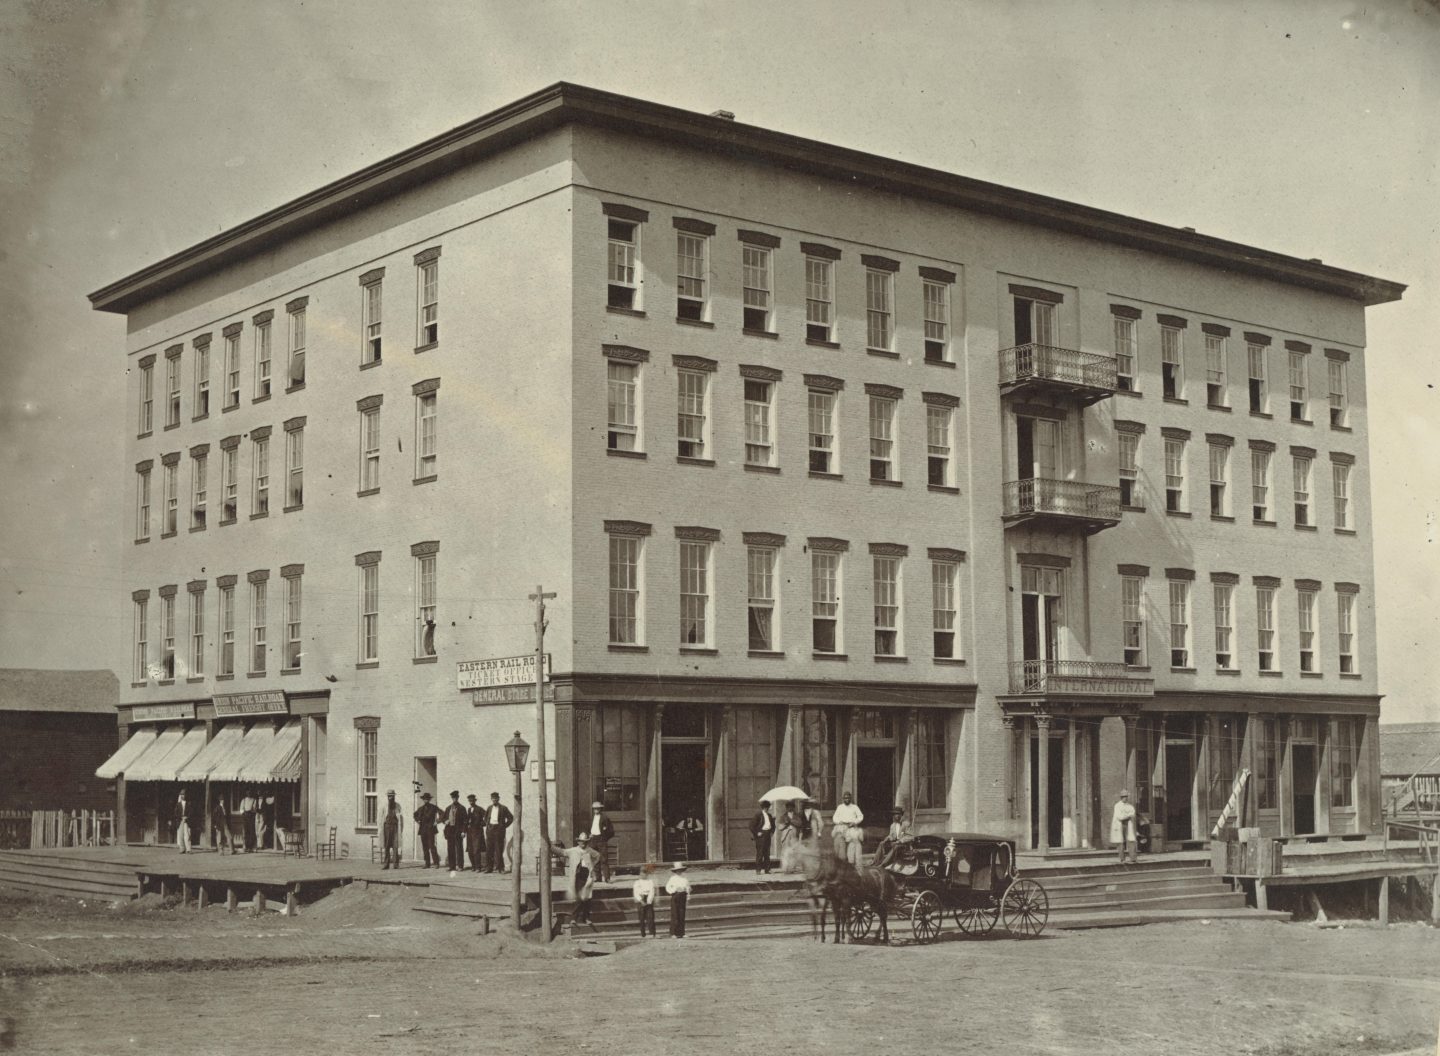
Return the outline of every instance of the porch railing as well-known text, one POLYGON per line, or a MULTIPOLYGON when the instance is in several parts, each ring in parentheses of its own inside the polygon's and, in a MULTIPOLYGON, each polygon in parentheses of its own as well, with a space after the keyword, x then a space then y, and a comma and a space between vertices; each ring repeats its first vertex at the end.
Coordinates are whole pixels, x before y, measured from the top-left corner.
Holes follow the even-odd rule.
POLYGON ((1113 357, 1037 343, 1029 343, 1000 350, 1000 382, 1003 387, 1033 380, 1054 382, 1094 389, 1115 390, 1118 386, 1116 361, 1113 357))
POLYGON ((1135 676, 1123 663, 1076 660, 1027 660, 1010 663, 1010 689, 1014 694, 1070 694, 1090 696, 1154 696, 1154 679, 1135 676))
POLYGON ((1119 486, 1103 485, 1079 481, 1033 478, 1006 482, 1004 498, 1004 516, 1011 517, 1040 514, 1049 514, 1118 522, 1121 517, 1121 495, 1119 486))

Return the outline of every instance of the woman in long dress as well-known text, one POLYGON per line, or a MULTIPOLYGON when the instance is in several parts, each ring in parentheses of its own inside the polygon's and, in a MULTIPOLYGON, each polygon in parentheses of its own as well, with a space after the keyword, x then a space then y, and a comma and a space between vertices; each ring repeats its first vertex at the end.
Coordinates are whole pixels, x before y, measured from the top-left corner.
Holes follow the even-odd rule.
POLYGON ((795 804, 791 802, 777 825, 778 853, 781 873, 791 873, 799 870, 801 839, 803 820, 795 804))

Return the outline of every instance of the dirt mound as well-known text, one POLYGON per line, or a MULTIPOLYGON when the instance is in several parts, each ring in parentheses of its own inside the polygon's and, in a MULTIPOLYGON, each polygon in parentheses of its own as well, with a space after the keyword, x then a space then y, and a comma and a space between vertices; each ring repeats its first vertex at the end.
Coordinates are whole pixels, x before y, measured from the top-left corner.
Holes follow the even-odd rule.
POLYGON ((300 908, 300 919, 313 921, 326 927, 351 926, 369 928, 389 926, 421 926, 426 915, 415 912, 423 899, 420 889, 383 885, 370 886, 357 883, 341 887, 313 903, 300 908))

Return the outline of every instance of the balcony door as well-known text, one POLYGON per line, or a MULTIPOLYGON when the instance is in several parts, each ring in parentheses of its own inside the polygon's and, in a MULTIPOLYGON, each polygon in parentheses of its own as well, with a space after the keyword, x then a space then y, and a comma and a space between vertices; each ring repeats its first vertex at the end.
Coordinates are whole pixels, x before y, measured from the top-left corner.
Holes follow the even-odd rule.
POLYGON ((1015 345, 1019 346, 1033 343, 1038 345, 1055 346, 1055 306, 1050 303, 1022 298, 1014 298, 1015 345))
POLYGON ((1022 638, 1023 658, 1026 662, 1026 681, 1043 676, 1051 661, 1059 659, 1061 635, 1063 624, 1063 575, 1060 569, 1031 566, 1022 566, 1022 638))
POLYGON ((1017 416, 1017 479, 1024 480, 1036 479, 1055 480, 1060 478, 1060 420, 1017 416))

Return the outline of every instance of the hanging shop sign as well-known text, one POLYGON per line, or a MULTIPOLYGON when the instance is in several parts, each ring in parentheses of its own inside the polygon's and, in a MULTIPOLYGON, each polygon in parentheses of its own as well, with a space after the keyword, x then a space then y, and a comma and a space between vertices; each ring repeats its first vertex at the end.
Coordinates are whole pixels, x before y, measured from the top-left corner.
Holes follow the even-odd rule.
MULTIPOLYGON (((535 654, 461 662, 457 663, 457 687, 461 690, 476 690, 497 687, 508 687, 533 686, 535 682, 535 654)), ((551 656, 547 653, 544 660, 544 681, 549 682, 551 671, 551 656)))
MULTIPOLYGON (((480 687, 470 690, 472 703, 476 706, 500 704, 533 703, 535 699, 535 691, 533 681, 527 684, 480 687)), ((547 688, 545 695, 546 701, 553 701, 553 692, 547 688)))
POLYGON ((288 714, 289 708, 285 693, 280 690, 259 691, 223 694, 215 694, 213 700, 216 717, 223 717, 288 714))
POLYGON ((143 722, 154 722, 195 719, 195 705, 191 703, 173 703, 169 704, 137 705, 128 710, 130 723, 143 722))

